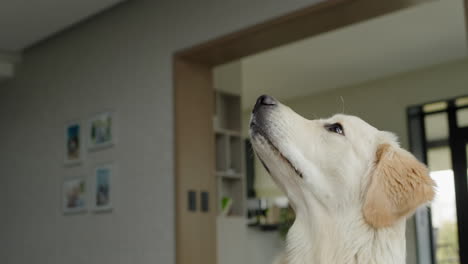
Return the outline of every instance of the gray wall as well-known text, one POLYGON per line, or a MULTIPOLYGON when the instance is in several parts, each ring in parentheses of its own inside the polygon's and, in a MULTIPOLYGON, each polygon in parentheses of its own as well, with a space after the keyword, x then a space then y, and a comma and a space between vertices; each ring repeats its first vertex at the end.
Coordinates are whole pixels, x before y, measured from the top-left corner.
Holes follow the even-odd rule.
POLYGON ((321 94, 308 96, 286 101, 286 103, 302 114, 309 118, 318 117, 326 117, 343 110, 343 105, 340 97, 344 98, 344 105, 345 113, 359 116, 379 129, 391 131, 398 135, 402 146, 408 147, 408 136, 406 110, 408 106, 431 102, 468 94, 467 84, 468 80, 468 59, 456 61, 381 79, 350 87, 346 87, 321 94))
POLYGON ((173 52, 311 4, 319 0, 265 1, 238 1, 234 0, 212 1, 154 1, 132 0, 77 26, 28 50, 14 80, 1 84, 0 91, 0 197, 2 212, 0 219, 0 262, 9 264, 22 263, 48 263, 174 263, 174 220, 172 74, 171 56, 173 52), (60 210, 60 192, 63 177, 90 172, 93 164, 110 160, 116 161, 119 169, 114 213, 106 214, 86 214, 65 217, 60 210), (119 142, 115 148, 88 154, 84 166, 69 169, 63 167, 63 123, 70 119, 87 117, 94 112, 108 108, 116 110, 119 120, 118 128, 119 142))

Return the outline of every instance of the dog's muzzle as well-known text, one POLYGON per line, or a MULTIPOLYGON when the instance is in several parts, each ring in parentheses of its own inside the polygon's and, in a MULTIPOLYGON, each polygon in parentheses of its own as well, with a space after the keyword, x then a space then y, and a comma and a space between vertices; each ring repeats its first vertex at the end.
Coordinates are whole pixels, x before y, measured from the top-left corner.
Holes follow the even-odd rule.
MULTIPOLYGON (((270 146, 269 151, 276 153, 280 159, 284 161, 290 168, 294 170, 296 174, 301 178, 303 178, 302 172, 297 169, 291 162, 288 158, 284 156, 282 152, 278 149, 277 145, 272 141, 269 131, 272 127, 271 120, 271 115, 275 108, 277 108, 280 104, 276 99, 270 96, 266 95, 262 95, 257 99, 256 103, 252 112, 252 118, 250 124, 250 131, 254 146, 256 142, 255 140, 258 135, 262 138, 261 142, 266 142, 266 144, 270 146)), ((259 158, 265 168, 268 172, 270 171, 266 163, 259 157, 259 158)))
POLYGON ((267 117, 270 111, 274 109, 278 105, 278 101, 274 98, 268 95, 263 95, 258 98, 254 107, 252 111, 252 117, 250 125, 250 127, 255 133, 256 131, 255 130, 261 129, 265 128, 267 124, 266 124, 268 117, 267 117))

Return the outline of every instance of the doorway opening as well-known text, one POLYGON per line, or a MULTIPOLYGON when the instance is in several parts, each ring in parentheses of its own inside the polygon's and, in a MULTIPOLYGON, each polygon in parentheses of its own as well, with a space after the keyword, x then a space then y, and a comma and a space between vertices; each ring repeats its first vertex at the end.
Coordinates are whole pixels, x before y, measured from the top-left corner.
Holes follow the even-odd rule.
MULTIPOLYGON (((403 0, 379 2, 372 0, 333 0, 323 2, 287 15, 228 35, 176 53, 173 58, 174 68, 175 142, 176 241, 177 263, 206 264, 219 263, 217 254, 232 254, 233 250, 220 252, 220 248, 232 249, 232 245, 227 243, 220 247, 218 242, 217 217, 227 203, 232 208, 231 215, 236 216, 244 216, 246 205, 228 201, 224 196, 231 196, 238 201, 233 194, 244 188, 237 187, 242 184, 242 157, 237 154, 243 152, 244 145, 239 136, 240 132, 238 124, 225 123, 223 118, 213 119, 216 113, 224 113, 222 109, 239 108, 239 99, 229 93, 215 93, 214 75, 213 71, 215 67, 287 44, 342 28, 414 6, 432 2, 432 0, 403 0), (217 160, 217 152, 227 154, 221 159, 217 160), (212 126, 218 123, 218 131, 212 126), (221 198, 227 202, 220 204, 221 198)), ((391 103, 399 108, 394 112, 398 119, 405 118, 399 111, 414 102, 399 100, 399 105, 395 104, 396 93, 384 89, 387 100, 380 102, 370 102, 374 108, 385 107, 391 103)), ((418 253, 414 248, 409 252, 412 263, 430 263, 422 250, 430 246, 423 244, 417 247, 418 253)), ((367 89, 367 97, 376 96, 372 89, 367 89)), ((233 231, 226 236, 232 237, 238 236, 240 232, 233 231)), ((363 110, 354 112, 361 115, 367 111, 363 110)), ((387 54, 387 58, 398 57, 387 54)), ((464 11, 459 13, 464 19, 464 11)), ((428 57, 424 53, 423 62, 428 57)), ((336 41, 345 45, 350 43, 336 41)), ((397 61, 399 65, 407 64, 397 61)), ((416 244, 411 241, 410 245, 416 244)))

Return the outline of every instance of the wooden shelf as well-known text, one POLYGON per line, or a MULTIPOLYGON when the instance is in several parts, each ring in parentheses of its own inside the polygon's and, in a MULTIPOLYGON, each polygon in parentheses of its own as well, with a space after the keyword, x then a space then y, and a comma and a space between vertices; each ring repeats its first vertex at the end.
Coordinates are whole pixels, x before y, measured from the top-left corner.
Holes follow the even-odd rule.
POLYGON ((260 224, 257 223, 253 224, 248 224, 248 227, 253 228, 257 228, 262 231, 277 231, 279 228, 279 224, 260 224))
POLYGON ((215 98, 216 102, 215 103, 216 108, 215 111, 214 122, 213 127, 214 125, 215 130, 224 129, 235 131, 241 131, 241 99, 239 95, 237 95, 219 91, 216 91, 215 98))
POLYGON ((218 177, 218 188, 220 205, 219 208, 221 213, 221 201, 223 197, 228 197, 232 199, 232 203, 230 211, 227 215, 230 216, 245 216, 245 205, 244 184, 244 180, 237 180, 229 179, 222 177, 218 177))
POLYGON ((243 177, 243 174, 239 173, 232 173, 221 171, 216 171, 215 174, 218 177, 223 177, 221 178, 236 180, 236 179, 241 180, 245 177, 243 177))
POLYGON ((240 96, 233 94, 219 91, 215 91, 216 105, 216 110, 213 125, 215 142, 216 158, 216 166, 214 174, 218 183, 218 205, 220 215, 221 213, 221 202, 224 197, 232 198, 232 202, 228 216, 244 217, 246 213, 244 163, 244 147, 241 135, 241 119, 240 96))
POLYGON ((215 129, 215 133, 218 134, 226 135, 231 136, 239 137, 241 136, 241 132, 236 130, 225 129, 221 128, 213 128, 215 129))

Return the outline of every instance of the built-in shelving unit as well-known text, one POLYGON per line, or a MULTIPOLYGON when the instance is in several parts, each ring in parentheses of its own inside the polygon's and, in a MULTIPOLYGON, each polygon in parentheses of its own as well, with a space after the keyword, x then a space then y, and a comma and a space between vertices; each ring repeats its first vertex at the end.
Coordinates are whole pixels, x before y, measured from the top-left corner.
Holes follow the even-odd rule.
POLYGON ((245 216, 245 186, 244 153, 243 141, 241 135, 241 96, 224 91, 216 90, 215 93, 216 104, 215 115, 213 119, 213 123, 216 152, 216 167, 214 171, 214 176, 216 177, 218 189, 218 206, 219 214, 230 216, 245 216), (222 200, 226 197, 232 199, 230 209, 227 213, 222 211, 222 200))
POLYGON ((244 257, 246 250, 247 233, 246 220, 247 222, 246 213, 247 209, 246 200, 246 187, 245 156, 242 131, 242 111, 241 107, 242 85, 242 70, 241 63, 238 61, 216 67, 213 73, 215 106, 213 118, 213 135, 215 142, 215 153, 216 161, 213 170, 213 176, 216 181, 217 196, 216 194, 218 215, 217 220, 217 263, 222 264, 245 263, 244 257), (223 197, 229 197, 231 201, 230 209, 227 213, 222 211, 223 197))

